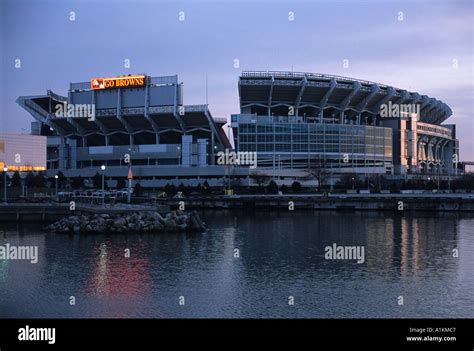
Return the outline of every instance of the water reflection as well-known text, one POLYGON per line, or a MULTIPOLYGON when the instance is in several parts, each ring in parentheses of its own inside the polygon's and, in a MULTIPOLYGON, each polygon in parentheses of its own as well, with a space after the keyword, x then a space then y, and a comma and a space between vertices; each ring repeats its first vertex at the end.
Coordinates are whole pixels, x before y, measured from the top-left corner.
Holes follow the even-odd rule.
POLYGON ((117 296, 131 298, 148 292, 150 288, 149 265, 149 258, 143 245, 137 245, 132 248, 115 246, 110 242, 106 243, 101 243, 98 250, 96 265, 92 267, 92 272, 87 290, 94 294, 101 296, 112 297, 117 296), (125 257, 125 249, 129 249, 131 254, 130 257, 125 257))
POLYGON ((474 215, 458 214, 358 212, 260 212, 210 211, 201 213, 211 229, 202 234, 121 235, 70 235, 46 234, 37 230, 37 226, 3 226, 2 243, 39 245, 39 261, 37 265, 0 261, 0 314, 4 317, 419 317, 474 316, 472 268, 474 264, 474 215), (334 243, 338 245, 365 246, 365 263, 324 259, 324 248, 334 243), (399 293, 406 297, 406 304, 402 310, 392 302, 399 293), (72 308, 66 304, 70 296, 76 296, 79 308, 72 308), (296 305, 288 309, 289 295, 295 296, 296 305), (186 296, 186 306, 178 305, 178 296, 186 296), (460 257, 454 259, 451 251, 459 247, 460 257), (125 249, 130 249, 130 257, 125 257, 125 249))
MULTIPOLYGON (((366 247, 366 269, 381 273, 395 271, 398 276, 415 275, 419 270, 428 269, 433 260, 437 260, 437 265, 446 266, 455 263, 450 255, 451 248, 456 246, 457 238, 457 215, 443 216, 428 214, 417 216, 393 215, 384 213, 326 212, 307 212, 302 215, 272 212, 259 214, 257 222, 254 216, 243 216, 238 223, 237 229, 242 247, 244 268, 261 275, 267 267, 284 266, 287 274, 292 274, 324 268, 331 273, 335 273, 342 269, 351 269, 356 266, 349 264, 338 264, 324 259, 324 248, 335 243, 339 245, 353 245, 366 247)), ((213 218, 213 224, 217 226, 225 225, 227 213, 218 218, 213 218)))

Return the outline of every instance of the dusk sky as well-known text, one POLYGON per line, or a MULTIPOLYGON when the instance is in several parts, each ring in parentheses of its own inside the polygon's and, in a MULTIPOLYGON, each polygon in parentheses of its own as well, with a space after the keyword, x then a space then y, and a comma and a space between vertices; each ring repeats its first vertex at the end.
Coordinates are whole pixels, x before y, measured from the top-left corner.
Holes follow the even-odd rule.
POLYGON ((453 116, 444 123, 457 123, 461 160, 474 160, 473 84, 473 1, 353 1, 152 1, 0 0, 1 43, 0 100, 0 130, 21 132, 23 128, 29 132, 32 117, 14 102, 19 95, 44 95, 47 89, 66 96, 69 82, 87 81, 96 76, 111 76, 136 73, 145 73, 153 76, 178 74, 179 80, 184 83, 184 104, 204 104, 206 100, 206 74, 209 82, 208 100, 213 117, 226 117, 239 112, 237 82, 241 70, 288 70, 332 74, 364 79, 418 92, 445 102, 453 109, 453 116), (21 59, 21 68, 15 68, 15 59, 21 59), (125 59, 130 59, 131 68, 124 68, 125 59), (70 20, 70 11, 75 12, 75 21, 70 20), (289 21, 289 12, 294 12, 294 21, 289 21), (180 11, 184 12, 184 21, 179 21, 180 11), (240 67, 234 68, 235 59, 239 60, 240 67), (343 67, 344 60, 348 60, 349 66, 343 67), (399 12, 403 12, 403 20, 399 20, 399 12))

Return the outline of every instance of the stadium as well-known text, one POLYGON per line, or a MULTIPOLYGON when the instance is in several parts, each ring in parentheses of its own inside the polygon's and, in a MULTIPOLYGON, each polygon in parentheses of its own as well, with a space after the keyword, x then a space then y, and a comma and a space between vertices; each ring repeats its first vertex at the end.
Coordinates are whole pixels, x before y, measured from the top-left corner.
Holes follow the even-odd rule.
MULTIPOLYGON (((196 185, 205 181, 216 186, 228 170, 215 164, 214 155, 221 150, 228 149, 232 147, 222 127, 228 121, 224 118, 213 118, 207 105, 183 105, 183 84, 178 82, 178 76, 151 77, 144 75, 100 78, 93 78, 87 82, 71 83, 66 97, 49 91, 44 95, 19 97, 16 102, 36 119, 32 124, 32 134, 47 136, 47 172, 49 176, 60 171, 67 177, 77 177, 92 178, 105 164, 110 186, 114 186, 116 180, 127 175, 127 164, 123 161, 129 157, 133 166, 133 173, 144 187, 164 186, 168 183, 196 185)), ((242 173, 248 175, 248 170, 242 169, 242 173)))
POLYGON ((224 178, 238 179, 247 185, 255 185, 255 177, 266 176, 284 183, 296 180, 308 185, 312 184, 311 173, 323 170, 335 177, 347 173, 401 176, 424 175, 451 176, 457 174, 458 146, 455 125, 442 123, 453 113, 447 104, 425 95, 377 83, 331 75, 293 72, 268 72, 244 71, 240 76, 238 86, 241 113, 231 115, 230 126, 225 118, 213 117, 207 105, 184 105, 183 100, 183 85, 176 76, 152 77, 144 74, 90 79, 86 82, 71 83, 66 97, 49 91, 44 95, 18 97, 17 103, 34 117, 31 134, 47 137, 47 174, 52 175, 60 171, 67 177, 93 177, 104 164, 109 186, 114 186, 117 180, 127 176, 126 156, 130 157, 134 175, 143 187, 157 187, 173 184, 198 185, 205 181, 212 186, 225 185, 224 178), (230 150, 239 153, 255 153, 257 168, 238 163, 222 164, 219 160, 219 155, 230 150), (223 127, 228 124, 228 135, 223 127))
POLYGON ((258 152, 258 167, 281 168, 325 169, 335 173, 394 174, 426 174, 449 175, 454 172, 458 158, 458 147, 455 125, 440 125, 453 114, 448 105, 436 99, 418 93, 367 81, 323 74, 287 72, 263 72, 249 71, 242 73, 239 82, 240 114, 231 116, 235 145, 238 150, 258 152), (403 113, 381 113, 391 107, 390 112, 398 111, 403 113))

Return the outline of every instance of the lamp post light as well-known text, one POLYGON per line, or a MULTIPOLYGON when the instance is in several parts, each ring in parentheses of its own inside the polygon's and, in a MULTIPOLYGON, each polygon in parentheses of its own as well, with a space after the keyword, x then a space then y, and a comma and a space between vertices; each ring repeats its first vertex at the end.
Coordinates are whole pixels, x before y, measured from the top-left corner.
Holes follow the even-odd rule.
POLYGON ((105 207, 105 171, 106 167, 105 165, 101 165, 102 175, 102 206, 105 207))
POLYGON ((4 176, 4 203, 6 206, 7 202, 7 174, 8 168, 6 166, 3 168, 4 176))
POLYGON ((218 146, 216 145, 215 144, 212 151, 212 155, 211 164, 214 165, 215 163, 215 155, 217 154, 218 146))
POLYGON ((179 161, 178 162, 178 166, 181 166, 181 147, 179 146, 177 147, 178 153, 178 157, 179 161))
POLYGON ((55 180, 56 194, 56 198, 58 195, 58 178, 59 178, 57 174, 54 176, 55 180))

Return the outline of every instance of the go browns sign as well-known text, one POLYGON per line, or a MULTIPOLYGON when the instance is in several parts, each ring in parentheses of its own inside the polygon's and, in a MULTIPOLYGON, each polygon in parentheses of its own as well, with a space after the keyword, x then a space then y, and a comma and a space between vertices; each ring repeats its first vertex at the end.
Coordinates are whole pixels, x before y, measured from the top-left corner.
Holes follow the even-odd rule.
POLYGON ((93 78, 91 81, 91 89, 96 90, 110 89, 114 88, 131 87, 143 86, 145 83, 145 75, 140 75, 138 76, 125 76, 121 77, 101 78, 93 78))

